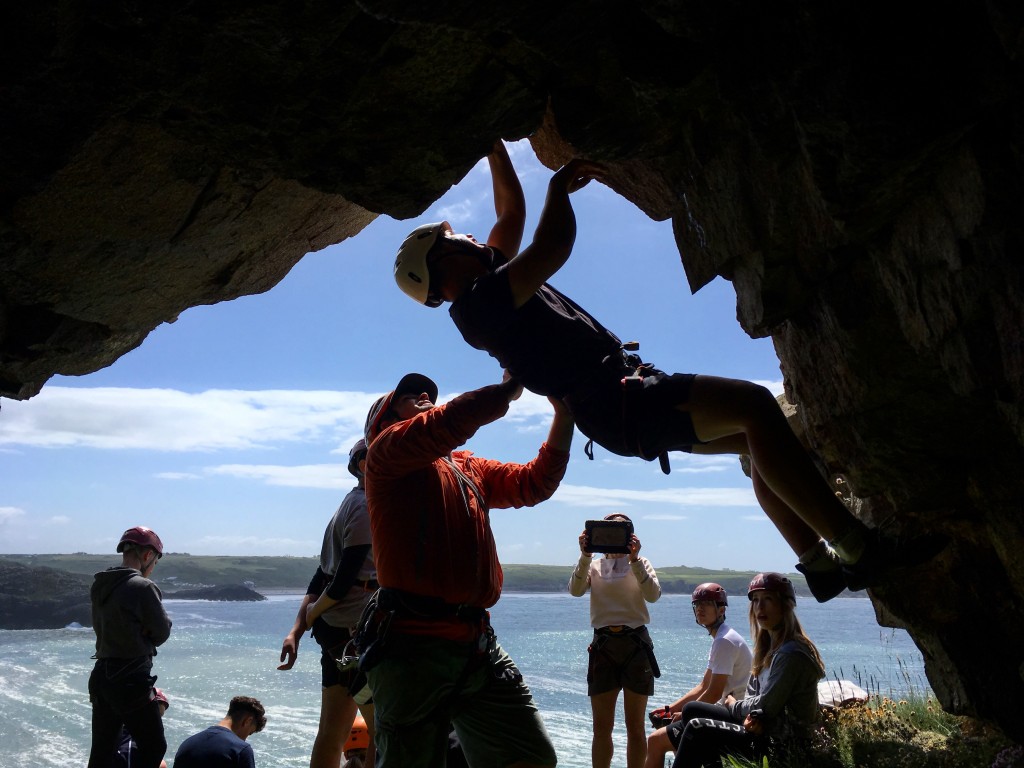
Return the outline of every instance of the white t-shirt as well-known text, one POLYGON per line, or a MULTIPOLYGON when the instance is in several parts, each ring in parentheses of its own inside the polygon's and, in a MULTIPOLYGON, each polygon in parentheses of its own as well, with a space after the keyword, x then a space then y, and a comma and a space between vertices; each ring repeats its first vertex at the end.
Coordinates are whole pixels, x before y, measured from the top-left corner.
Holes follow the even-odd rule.
POLYGON ((730 694, 741 700, 745 695, 746 688, 752 665, 752 653, 741 635, 724 622, 719 628, 713 641, 709 654, 708 668, 712 674, 725 674, 729 676, 719 704, 730 694))

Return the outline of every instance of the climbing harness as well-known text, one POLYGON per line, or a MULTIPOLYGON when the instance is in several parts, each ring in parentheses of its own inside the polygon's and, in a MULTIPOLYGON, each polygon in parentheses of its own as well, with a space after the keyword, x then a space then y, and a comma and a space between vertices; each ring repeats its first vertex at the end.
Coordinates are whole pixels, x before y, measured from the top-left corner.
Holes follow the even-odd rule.
POLYGON ((648 642, 643 636, 645 626, 633 628, 623 625, 614 625, 595 629, 595 637, 588 648, 588 652, 600 652, 611 662, 617 666, 625 667, 629 665, 638 653, 642 652, 646 654, 654 677, 659 678, 661 674, 660 668, 654 653, 653 643, 648 642), (615 659, 603 648, 611 638, 622 638, 627 637, 637 645, 633 652, 619 665, 615 659))
MULTIPOLYGON (((644 379, 659 372, 652 364, 644 363, 636 353, 639 349, 639 341, 624 342, 620 349, 602 360, 602 364, 623 375, 620 380, 622 391, 621 428, 625 442, 636 455, 646 460, 655 458, 646 455, 642 449, 637 426, 640 413, 640 399, 644 386, 644 379)), ((661 470, 666 475, 670 473, 671 468, 667 452, 663 451, 657 455, 661 470)), ((593 445, 594 441, 591 437, 584 447, 584 451, 589 460, 594 460, 593 445)))

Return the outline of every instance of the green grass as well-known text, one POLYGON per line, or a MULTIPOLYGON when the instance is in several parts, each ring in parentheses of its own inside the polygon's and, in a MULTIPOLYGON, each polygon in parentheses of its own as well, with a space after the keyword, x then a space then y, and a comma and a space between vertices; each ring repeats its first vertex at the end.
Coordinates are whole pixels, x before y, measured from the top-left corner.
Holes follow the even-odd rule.
POLYGON ((726 768, 909 768, 1007 768, 1024 766, 1024 748, 1009 741, 994 729, 970 718, 951 715, 943 711, 935 699, 929 696, 912 696, 897 700, 873 694, 867 703, 827 712, 811 748, 806 752, 783 759, 764 759, 761 763, 730 757, 722 761, 726 768))

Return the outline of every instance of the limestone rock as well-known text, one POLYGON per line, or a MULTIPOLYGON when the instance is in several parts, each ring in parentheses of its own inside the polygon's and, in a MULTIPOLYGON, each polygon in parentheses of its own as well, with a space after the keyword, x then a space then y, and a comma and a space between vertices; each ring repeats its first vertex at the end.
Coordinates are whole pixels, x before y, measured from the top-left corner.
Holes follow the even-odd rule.
POLYGON ((236 601, 254 602, 268 600, 265 596, 245 585, 221 585, 178 590, 173 592, 164 592, 164 599, 187 600, 236 601))
POLYGON ((738 319, 750 335, 773 337, 806 440, 825 476, 843 475, 867 520, 906 530, 945 531, 954 542, 935 562, 873 594, 881 617, 906 625, 925 654, 929 679, 946 709, 991 719, 1022 741, 1024 726, 1002 702, 1024 698, 1024 558, 1024 414, 1024 253, 1024 11, 1019 3, 747 2, 686 3, 676 0, 493 4, 388 0, 306 4, 254 0, 247 3, 57 3, 7 3, 2 21, 4 77, 0 97, 0 394, 29 398, 55 373, 85 373, 107 365, 186 308, 269 289, 305 253, 357 234, 377 214, 415 216, 466 173, 496 138, 530 137, 541 159, 554 167, 576 153, 609 164, 612 187, 655 219, 671 219, 690 287, 695 291, 718 274, 735 283, 738 319), (990 638, 1008 638, 1004 653, 991 653, 990 638))
POLYGON ((62 628, 73 622, 90 627, 92 623, 89 591, 92 578, 45 567, 32 567, 14 563, 0 562, 0 629, 49 629, 62 628))

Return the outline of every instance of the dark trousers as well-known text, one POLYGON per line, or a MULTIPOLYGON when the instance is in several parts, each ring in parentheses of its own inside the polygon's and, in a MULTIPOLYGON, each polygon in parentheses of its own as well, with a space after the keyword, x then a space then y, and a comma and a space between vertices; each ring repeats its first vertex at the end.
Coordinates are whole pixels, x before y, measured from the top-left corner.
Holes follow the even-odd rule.
POLYGON ((692 702, 684 706, 681 719, 685 724, 672 768, 720 768, 722 756, 729 754, 748 758, 752 758, 761 753, 766 746, 766 740, 748 733, 741 723, 735 723, 728 710, 723 706, 701 702, 692 702))
POLYGON ((150 697, 156 677, 150 675, 151 662, 148 658, 143 661, 99 659, 89 679, 89 690, 92 707, 92 741, 88 768, 108 768, 111 764, 120 741, 122 725, 127 728, 138 748, 135 758, 135 768, 158 768, 167 750, 159 704, 150 697))

